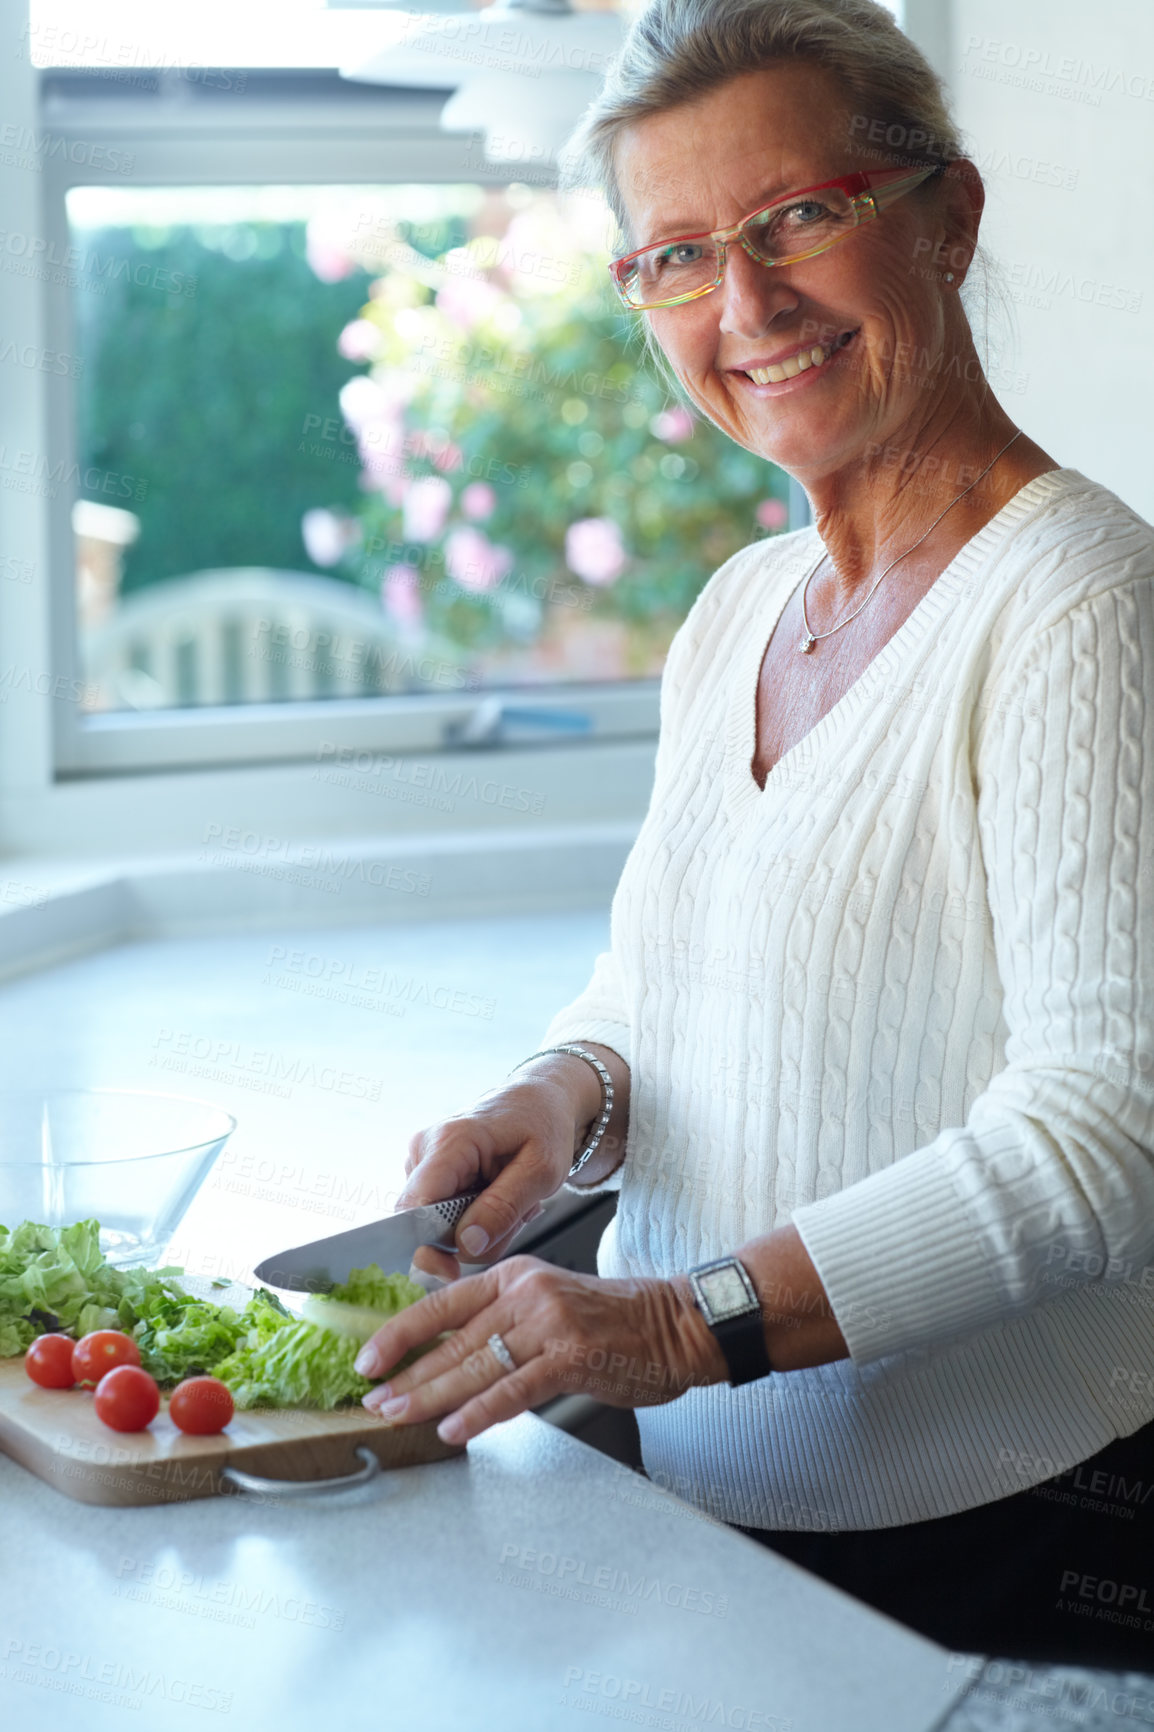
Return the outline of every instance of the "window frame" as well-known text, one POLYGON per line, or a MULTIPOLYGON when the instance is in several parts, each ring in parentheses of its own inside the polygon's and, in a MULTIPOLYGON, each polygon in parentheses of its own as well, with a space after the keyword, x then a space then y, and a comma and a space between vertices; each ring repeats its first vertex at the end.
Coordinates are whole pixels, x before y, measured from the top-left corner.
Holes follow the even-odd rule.
MULTIPOLYGON (((53 256, 64 257, 69 243, 65 196, 75 186, 97 184, 101 178, 70 160, 98 143, 115 162, 131 154, 133 185, 432 183, 459 180, 501 185, 513 178, 500 164, 485 165, 477 136, 441 132, 437 117, 448 92, 356 86, 328 73, 256 73, 253 97, 233 96, 171 73, 158 74, 156 96, 111 95, 91 75, 54 72, 43 75, 44 124, 66 144, 44 164, 43 231, 53 256)), ((542 713, 579 711, 589 719, 587 738, 654 740, 657 731, 659 679, 488 688, 469 694, 427 694, 86 715, 77 704, 56 706, 54 734, 55 771, 60 778, 235 763, 314 761, 321 740, 381 751, 441 750, 481 702, 495 698, 542 713)), ((77 646, 71 500, 62 488, 48 515, 53 667, 72 691, 84 681, 77 646)), ((69 376, 46 378, 47 446, 69 474, 76 462, 74 394, 69 376)), ((72 294, 63 280, 42 285, 48 348, 74 355, 72 294)), ((537 744, 557 736, 546 721, 517 733, 537 744)))

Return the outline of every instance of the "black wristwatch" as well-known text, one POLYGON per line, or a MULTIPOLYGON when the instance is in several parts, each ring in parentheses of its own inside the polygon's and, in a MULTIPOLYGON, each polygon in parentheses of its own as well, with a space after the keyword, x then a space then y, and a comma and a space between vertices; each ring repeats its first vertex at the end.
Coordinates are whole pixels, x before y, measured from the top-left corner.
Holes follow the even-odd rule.
POLYGON ((772 1372, 765 1340, 761 1307, 752 1282, 745 1268, 737 1258, 730 1256, 700 1265, 687 1272, 696 1302, 720 1346, 729 1368, 729 1384, 735 1387, 769 1376, 772 1372))

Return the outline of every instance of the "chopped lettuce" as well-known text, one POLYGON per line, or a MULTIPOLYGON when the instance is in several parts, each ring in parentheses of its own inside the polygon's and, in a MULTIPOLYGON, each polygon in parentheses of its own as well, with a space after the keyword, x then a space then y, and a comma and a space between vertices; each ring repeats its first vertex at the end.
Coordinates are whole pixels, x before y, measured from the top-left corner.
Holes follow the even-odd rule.
MULTIPOLYGON (((0 1226, 0 1358, 22 1354, 37 1335, 52 1330, 79 1336, 97 1328, 117 1328, 133 1335, 140 1349, 142 1365, 166 1388, 196 1373, 210 1373, 228 1384, 238 1407, 303 1405, 328 1409, 360 1398, 373 1385, 352 1369, 361 1341, 318 1324, 295 1319, 271 1292, 259 1288, 241 1311, 192 1296, 175 1281, 179 1268, 118 1270, 104 1261, 99 1244, 99 1224, 91 1219, 59 1230, 27 1222, 12 1232, 0 1226)), ((331 1299, 373 1315, 373 1332, 400 1310, 424 1296, 422 1288, 403 1274, 385 1274, 377 1265, 351 1272, 348 1282, 333 1289, 331 1299)))
POLYGON ((160 1383, 176 1383, 188 1376, 200 1373, 218 1375, 217 1366, 246 1342, 267 1340, 292 1317, 270 1292, 260 1288, 242 1311, 183 1296, 183 1302, 158 1303, 147 1318, 137 1324, 133 1332, 141 1352, 141 1363, 160 1383))
POLYGON ((347 1283, 335 1286, 327 1298, 383 1314, 382 1322, 425 1295, 424 1290, 407 1275, 397 1272, 386 1274, 375 1263, 364 1268, 351 1270, 347 1283))
POLYGON ((321 1304, 333 1301, 345 1307, 356 1306, 363 1317, 370 1310, 375 1320, 367 1332, 351 1334, 305 1319, 245 1346, 214 1368, 214 1374, 229 1385, 238 1408, 262 1405, 297 1405, 329 1409, 343 1403, 359 1400, 373 1385, 354 1370, 354 1362, 363 1340, 403 1308, 425 1296, 422 1288, 405 1274, 384 1274, 377 1265, 352 1271, 347 1283, 337 1286, 314 1309, 314 1316, 323 1315, 321 1304))

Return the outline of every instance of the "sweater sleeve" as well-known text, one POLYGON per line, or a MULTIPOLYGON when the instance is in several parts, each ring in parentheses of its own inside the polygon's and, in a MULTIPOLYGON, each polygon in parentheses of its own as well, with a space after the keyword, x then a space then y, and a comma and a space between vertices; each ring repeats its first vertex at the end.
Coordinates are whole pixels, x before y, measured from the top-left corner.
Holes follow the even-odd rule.
POLYGON ((1154 1259, 1154 655, 1154 610, 1149 576, 1108 587, 1078 604, 1029 644, 986 709, 972 761, 978 820, 1007 1032, 1004 1067, 973 1103, 964 1126, 944 1129, 932 1143, 835 1195, 799 1208, 793 1216, 856 1362, 981 1331, 1058 1295, 1073 1282, 1131 1280, 1154 1259))

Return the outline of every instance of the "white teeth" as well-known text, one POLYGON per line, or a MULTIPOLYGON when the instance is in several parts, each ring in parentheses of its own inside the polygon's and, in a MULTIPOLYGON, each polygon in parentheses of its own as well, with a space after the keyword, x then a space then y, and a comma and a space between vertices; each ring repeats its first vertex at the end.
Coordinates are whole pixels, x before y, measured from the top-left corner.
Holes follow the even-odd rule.
POLYGON ((755 384, 778 383, 797 376, 810 368, 822 366, 839 344, 834 343, 827 348, 816 344, 810 351, 803 351, 787 358, 783 362, 765 367, 747 369, 748 375, 755 384))

